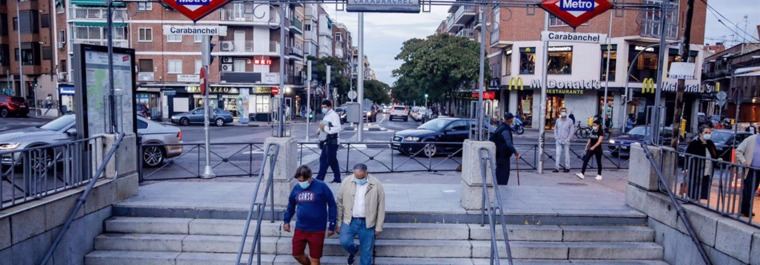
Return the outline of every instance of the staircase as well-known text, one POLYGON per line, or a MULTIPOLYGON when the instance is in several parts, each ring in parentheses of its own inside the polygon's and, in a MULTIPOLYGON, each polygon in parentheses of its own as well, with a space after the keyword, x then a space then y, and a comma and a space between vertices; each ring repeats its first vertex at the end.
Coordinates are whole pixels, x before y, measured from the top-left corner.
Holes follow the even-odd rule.
MULTIPOLYGON (((237 218, 241 213, 227 213, 216 211, 212 213, 200 213, 185 209, 141 210, 117 205, 114 209, 115 216, 106 221, 104 233, 96 238, 93 252, 85 256, 85 265, 119 265, 134 264, 149 265, 234 264, 243 224, 242 218, 237 218)), ((534 216, 510 216, 508 225, 511 249, 516 264, 560 264, 663 265, 663 248, 654 242, 654 231, 646 226, 646 217, 616 216, 612 215, 586 216, 544 216, 541 222, 534 216)), ((376 264, 381 265, 423 265, 465 264, 470 265, 489 264, 490 236, 487 226, 481 226, 471 220, 479 220, 479 215, 466 214, 430 216, 426 220, 418 219, 410 223, 410 217, 426 215, 422 213, 389 213, 388 223, 376 243, 376 264), (452 220, 470 220, 463 223, 444 223, 452 220)), ((273 223, 266 221, 262 225, 262 264, 297 264, 290 255, 292 234, 280 230, 281 221, 273 223)), ((322 264, 345 264, 345 254, 335 236, 327 239, 322 264)), ((501 257, 505 258, 504 247, 500 246, 501 257)))

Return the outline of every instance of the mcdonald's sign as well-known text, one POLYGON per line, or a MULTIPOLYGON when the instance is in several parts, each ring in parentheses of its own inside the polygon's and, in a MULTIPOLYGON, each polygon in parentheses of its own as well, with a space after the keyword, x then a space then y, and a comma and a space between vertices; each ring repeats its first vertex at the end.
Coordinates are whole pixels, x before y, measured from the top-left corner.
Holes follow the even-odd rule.
POLYGON ((508 86, 508 90, 524 90, 524 83, 521 77, 512 77, 509 81, 508 86))
POLYGON ((656 89, 656 85, 654 79, 650 78, 646 78, 643 80, 641 93, 644 94, 651 93, 649 94, 654 94, 656 89))

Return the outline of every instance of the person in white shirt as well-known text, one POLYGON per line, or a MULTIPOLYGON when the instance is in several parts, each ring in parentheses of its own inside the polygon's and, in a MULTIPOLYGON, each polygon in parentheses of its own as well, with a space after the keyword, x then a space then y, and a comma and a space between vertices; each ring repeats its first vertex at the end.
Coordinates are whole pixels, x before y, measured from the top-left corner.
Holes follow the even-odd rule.
POLYGON ((340 169, 337 157, 337 151, 339 146, 338 139, 338 135, 341 130, 341 123, 339 115, 333 110, 333 106, 331 100, 324 100, 321 105, 322 111, 324 116, 319 126, 319 146, 321 150, 320 159, 320 167, 316 178, 323 182, 329 165, 333 173, 333 183, 341 183, 340 169))
POLYGON ((382 183, 376 178, 369 175, 367 171, 367 166, 363 164, 356 164, 353 169, 353 176, 349 176, 341 186, 336 199, 338 213, 336 231, 340 232, 340 244, 349 254, 347 264, 353 264, 356 254, 360 255, 360 265, 373 265, 373 250, 375 239, 382 231, 385 219, 385 195, 382 183), (355 244, 354 239, 357 235, 359 239, 359 246, 355 244))

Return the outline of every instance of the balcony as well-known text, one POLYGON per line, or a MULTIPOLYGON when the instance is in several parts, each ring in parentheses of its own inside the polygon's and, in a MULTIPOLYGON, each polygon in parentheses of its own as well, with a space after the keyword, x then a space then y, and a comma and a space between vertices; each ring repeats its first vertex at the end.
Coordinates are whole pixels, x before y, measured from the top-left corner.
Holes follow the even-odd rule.
POLYGON ((285 48, 288 50, 286 50, 289 55, 303 56, 303 46, 302 42, 296 42, 292 45, 285 48))
POLYGON ((455 33, 457 32, 465 26, 462 24, 457 24, 454 22, 454 18, 453 15, 450 14, 447 18, 446 20, 447 30, 450 33, 455 33))
POLYGON ((255 7, 241 5, 244 3, 235 3, 233 4, 229 4, 222 8, 221 16, 222 24, 232 25, 241 24, 268 25, 275 25, 279 24, 279 18, 278 13, 271 10, 268 13, 257 9, 270 7, 266 5, 259 5, 255 7))
POLYGON ((299 18, 294 16, 294 17, 291 18, 290 23, 290 29, 300 34, 303 34, 303 23, 299 18))
POLYGON ((475 38, 475 34, 474 30, 469 28, 466 28, 459 31, 455 34, 457 36, 473 39, 475 38))
POLYGON ((459 7, 456 11, 453 16, 453 22, 456 24, 460 24, 465 25, 471 21, 477 14, 477 8, 476 6, 468 5, 464 5, 459 7))
POLYGON ((258 45, 253 41, 242 41, 226 40, 222 40, 219 45, 218 52, 213 52, 212 55, 233 56, 242 56, 261 55, 278 56, 280 51, 279 46, 279 42, 275 41, 270 41, 268 47, 262 47, 262 45, 258 45))
POLYGON ((287 75, 286 82, 286 84, 290 85, 294 85, 299 86, 304 84, 302 75, 287 75))
MULTIPOLYGON (((98 7, 87 7, 71 6, 70 9, 70 16, 69 20, 107 20, 107 12, 106 8, 98 7)), ((120 22, 124 21, 128 19, 126 9, 116 8, 112 10, 113 14, 113 22, 120 22)))
POLYGON ((315 21, 318 19, 318 12, 315 4, 307 4, 304 9, 305 9, 305 19, 307 19, 315 21))

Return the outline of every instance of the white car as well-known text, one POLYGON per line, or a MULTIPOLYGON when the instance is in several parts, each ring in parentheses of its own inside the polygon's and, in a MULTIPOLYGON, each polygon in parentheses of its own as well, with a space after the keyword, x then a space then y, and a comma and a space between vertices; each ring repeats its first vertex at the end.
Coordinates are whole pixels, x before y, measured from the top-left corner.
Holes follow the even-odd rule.
POLYGON ((409 115, 409 108, 406 106, 402 106, 398 105, 400 106, 393 106, 390 111, 389 121, 390 120, 391 122, 394 118, 397 119, 401 119, 404 121, 408 121, 409 115))
POLYGON ((423 121, 430 118, 431 112, 430 110, 425 107, 413 107, 412 110, 409 115, 411 116, 413 120, 418 121, 423 121))

